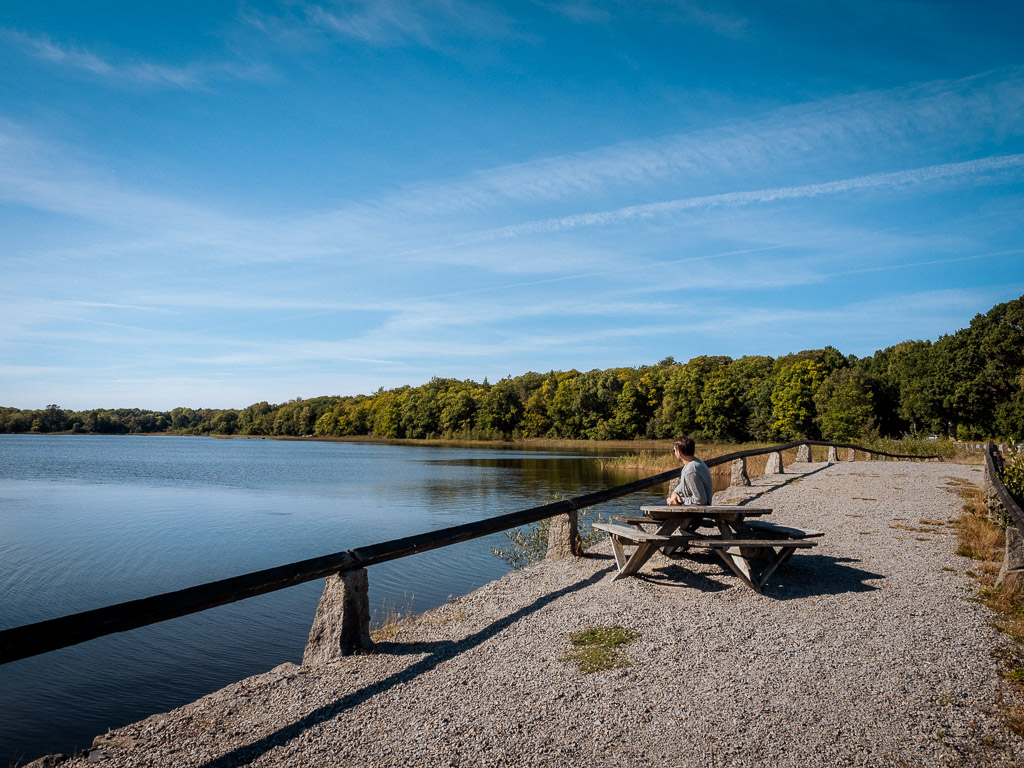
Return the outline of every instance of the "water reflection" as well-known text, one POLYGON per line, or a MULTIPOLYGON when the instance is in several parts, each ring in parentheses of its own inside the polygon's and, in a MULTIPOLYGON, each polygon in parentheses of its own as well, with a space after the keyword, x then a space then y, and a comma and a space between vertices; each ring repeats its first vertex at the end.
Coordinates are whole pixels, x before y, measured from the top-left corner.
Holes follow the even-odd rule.
MULTIPOLYGON (((554 501, 635 479, 602 473, 594 455, 576 449, 568 453, 367 444, 159 437, 5 436, 0 437, 0 628, 15 626, 554 501)), ((45 752, 87 747, 96 733, 191 701, 213 690, 286 661, 299 662, 322 586, 320 581, 0 667, 0 762, 29 760, 45 752)), ((426 610, 502 575, 507 567, 491 554, 491 546, 508 546, 504 534, 495 535, 372 567, 370 574, 371 605, 426 610)), ((605 517, 660 497, 661 488, 600 506, 605 517)))

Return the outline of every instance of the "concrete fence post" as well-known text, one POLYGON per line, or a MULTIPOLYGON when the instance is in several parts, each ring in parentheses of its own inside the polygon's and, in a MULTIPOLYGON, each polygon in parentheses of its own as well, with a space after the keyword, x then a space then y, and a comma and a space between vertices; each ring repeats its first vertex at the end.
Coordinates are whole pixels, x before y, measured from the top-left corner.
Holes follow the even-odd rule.
POLYGON ((812 458, 811 457, 810 446, 807 444, 801 444, 798 448, 796 457, 796 461, 806 463, 811 462, 812 458))
POLYGON ((1024 574, 1024 537, 1015 524, 1009 524, 1005 532, 1005 546, 1003 562, 995 585, 1000 586, 1008 576, 1013 575, 1019 578, 1024 574))
POLYGON ((783 474, 784 472, 782 457, 781 452, 773 452, 768 454, 768 458, 764 472, 765 475, 778 474, 783 474))
POLYGON ((731 472, 730 487, 750 486, 751 485, 746 468, 746 458, 740 458, 732 461, 731 468, 731 472))
POLYGON ((572 510, 567 513, 553 516, 550 521, 546 559, 553 560, 559 560, 571 557, 577 557, 582 555, 582 544, 578 529, 578 514, 576 510, 572 510))
POLYGON ((368 575, 365 568, 359 568, 327 577, 303 656, 303 665, 313 665, 324 664, 358 652, 371 650, 373 646, 369 631, 370 617, 368 594, 368 575))

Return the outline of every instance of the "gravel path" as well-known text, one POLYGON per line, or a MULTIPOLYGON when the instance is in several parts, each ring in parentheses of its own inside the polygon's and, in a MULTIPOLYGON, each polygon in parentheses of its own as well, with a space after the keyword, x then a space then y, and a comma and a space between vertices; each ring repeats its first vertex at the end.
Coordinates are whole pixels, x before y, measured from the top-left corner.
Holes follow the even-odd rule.
POLYGON ((612 583, 613 565, 605 543, 585 559, 537 564, 410 621, 377 652, 313 670, 287 664, 185 706, 100 737, 91 753, 63 765, 148 766, 595 766, 873 766, 1024 765, 1024 742, 1007 731, 993 702, 1009 692, 995 671, 994 651, 1003 643, 977 602, 970 561, 955 555, 955 535, 948 523, 960 513, 952 480, 983 481, 980 467, 933 463, 860 462, 787 466, 787 475, 758 480, 743 495, 731 490, 719 495, 774 508, 771 520, 827 531, 818 548, 798 554, 771 579, 762 597, 747 589, 710 553, 677 560, 655 555, 638 577, 612 583), (624 650, 632 666, 586 675, 564 659, 571 631, 620 623, 640 633, 624 650))

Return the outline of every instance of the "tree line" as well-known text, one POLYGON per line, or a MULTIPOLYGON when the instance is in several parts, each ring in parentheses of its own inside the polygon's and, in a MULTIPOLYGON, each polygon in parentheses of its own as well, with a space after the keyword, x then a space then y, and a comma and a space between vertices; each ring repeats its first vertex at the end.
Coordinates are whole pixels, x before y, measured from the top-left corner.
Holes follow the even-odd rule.
POLYGON ((969 327, 932 341, 906 341, 863 358, 843 354, 831 346, 774 358, 766 356, 699 356, 682 364, 669 357, 653 365, 605 370, 530 372, 494 383, 436 377, 421 386, 405 386, 368 395, 321 397, 272 405, 263 401, 239 410, 176 408, 169 412, 126 409, 68 411, 52 404, 41 410, 0 409, 0 432, 127 434, 151 433, 275 436, 368 436, 387 438, 505 439, 510 438, 618 439, 665 438, 688 433, 705 440, 737 442, 817 438, 846 441, 929 433, 970 441, 991 437, 1014 441, 1024 440, 1024 300, 1023 296, 975 317, 969 327))

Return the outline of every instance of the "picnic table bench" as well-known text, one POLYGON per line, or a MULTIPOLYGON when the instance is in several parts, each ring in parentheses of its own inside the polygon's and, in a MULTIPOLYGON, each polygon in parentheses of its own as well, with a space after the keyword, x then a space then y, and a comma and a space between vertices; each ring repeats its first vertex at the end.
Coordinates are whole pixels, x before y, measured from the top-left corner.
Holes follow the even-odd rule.
POLYGON ((618 523, 595 523, 594 527, 609 533, 618 571, 613 581, 637 573, 656 551, 661 550, 669 555, 678 549, 700 548, 713 550, 745 584, 758 593, 776 569, 790 558, 797 549, 809 549, 818 543, 811 540, 824 535, 822 531, 806 530, 747 518, 769 515, 772 509, 723 505, 681 506, 653 505, 641 507, 642 515, 627 515, 615 517, 618 523), (699 533, 699 528, 718 528, 718 536, 699 533), (625 550, 626 545, 635 545, 636 549, 628 556, 625 550), (644 525, 655 525, 657 530, 646 530, 644 525))

